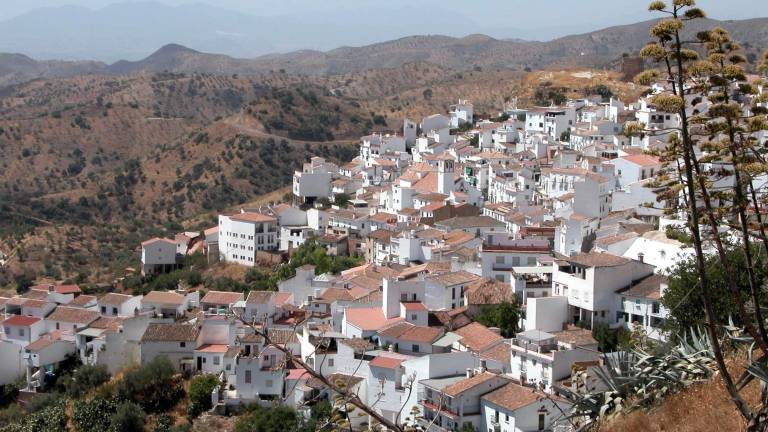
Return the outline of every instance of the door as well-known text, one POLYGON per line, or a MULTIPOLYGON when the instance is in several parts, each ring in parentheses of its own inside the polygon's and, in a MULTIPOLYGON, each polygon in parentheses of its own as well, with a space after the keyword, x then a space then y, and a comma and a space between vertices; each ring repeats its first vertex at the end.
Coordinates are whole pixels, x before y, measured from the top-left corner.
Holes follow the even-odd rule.
POLYGON ((202 367, 202 357, 198 356, 197 359, 197 371, 201 371, 202 367))

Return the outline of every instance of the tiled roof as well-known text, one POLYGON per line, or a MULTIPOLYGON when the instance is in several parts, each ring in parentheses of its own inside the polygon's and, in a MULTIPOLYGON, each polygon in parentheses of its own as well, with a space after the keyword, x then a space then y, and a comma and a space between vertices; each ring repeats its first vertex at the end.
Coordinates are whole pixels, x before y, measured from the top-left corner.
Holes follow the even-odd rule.
POLYGON ((511 302, 514 298, 510 285, 488 278, 483 278, 470 283, 465 289, 465 295, 469 304, 474 305, 486 305, 499 304, 505 302, 511 302))
POLYGON ((480 279, 480 276, 461 270, 463 271, 445 273, 435 276, 428 278, 445 286, 450 286, 462 284, 467 284, 476 280, 480 279))
POLYGON ((480 353, 480 358, 493 360, 500 363, 504 365, 509 365, 511 361, 511 348, 508 343, 504 342, 496 345, 491 348, 480 353))
POLYGON ((195 349, 195 352, 210 353, 226 353, 228 350, 228 346, 224 344, 205 344, 195 349))
POLYGON ((482 372, 484 373, 479 373, 469 378, 463 379, 457 382, 444 387, 441 391, 446 395, 451 397, 455 397, 469 390, 495 379, 500 377, 499 376, 488 372, 482 372))
POLYGON ((197 326, 194 325, 169 323, 151 323, 146 329, 141 339, 142 342, 192 342, 196 340, 198 333, 197 326))
POLYGON ((661 285, 669 283, 666 277, 662 275, 655 274, 646 277, 638 281, 634 281, 630 286, 618 290, 617 293, 627 296, 657 300, 661 299, 661 285))
POLYGON ((218 291, 208 291, 201 301, 201 303, 221 305, 230 305, 242 300, 244 296, 243 293, 232 292, 218 291))
MULTIPOLYGON (((76 294, 82 292, 78 285, 71 284, 69 285, 53 285, 53 291, 60 294, 76 294)), ((49 285, 45 284, 40 284, 42 285, 37 285, 30 288, 31 290, 44 291, 49 291, 49 285)))
POLYGON ((529 405, 543 397, 536 392, 534 388, 525 387, 511 381, 510 383, 492 392, 482 396, 482 399, 507 410, 514 411, 529 405))
POLYGON ((462 217, 456 217, 442 221, 435 224, 454 229, 482 227, 504 227, 504 224, 488 216, 466 216, 462 217))
POLYGON ((634 154, 632 155, 624 156, 622 159, 637 165, 644 167, 650 167, 660 165, 661 163, 659 159, 650 155, 644 154, 634 154))
POLYGON ((274 298, 275 292, 273 291, 251 291, 248 296, 246 302, 248 304, 268 304, 270 300, 274 298))
POLYGON ((374 331, 378 330, 386 325, 403 320, 399 317, 395 318, 389 320, 385 318, 381 307, 374 307, 372 308, 346 308, 344 313, 348 323, 361 330, 366 331, 374 331))
POLYGON ((94 296, 88 295, 81 295, 73 299, 73 301, 69 303, 69 306, 78 307, 83 307, 93 302, 95 303, 98 299, 94 296))
POLYGON ((120 294, 116 293, 109 293, 99 299, 99 303, 102 304, 116 305, 120 305, 124 303, 133 297, 129 295, 120 294))
POLYGON ((55 321, 69 323, 84 324, 88 324, 98 319, 100 315, 98 312, 81 308, 58 306, 46 319, 50 321, 55 321))
POLYGON ((115 317, 101 317, 89 324, 89 328, 101 329, 108 330, 118 330, 123 322, 123 318, 115 317))
POLYGON ((14 315, 6 319, 3 323, 4 325, 19 326, 23 326, 25 327, 30 326, 42 320, 36 317, 27 316, 19 315, 14 315))
POLYGON ((570 326, 568 329, 561 331, 551 333, 555 338, 559 342, 577 346, 588 346, 597 344, 597 341, 594 339, 590 330, 584 329, 574 326, 570 326))
POLYGON ((150 239, 143 242, 141 244, 142 248, 159 241, 171 244, 175 246, 176 244, 175 240, 172 239, 162 238, 155 237, 155 238, 150 239))
POLYGON ((299 343, 297 335, 293 330, 289 329, 271 329, 267 333, 271 343, 280 345, 291 344, 295 344, 299 343))
POLYGON ((503 340, 501 336, 495 333, 480 323, 474 322, 453 331, 457 334, 462 337, 461 343, 474 352, 481 352, 490 348, 495 344, 503 340))
POLYGON ((232 220, 244 222, 252 222, 256 223, 261 222, 273 222, 277 220, 273 217, 269 216, 259 213, 251 212, 244 213, 238 213, 228 216, 232 220))
POLYGON ((395 369, 399 367, 403 361, 403 359, 394 358, 382 356, 378 356, 369 362, 369 366, 374 367, 378 367, 386 369, 395 369))
POLYGON ((442 334, 442 330, 436 328, 423 326, 418 326, 405 322, 398 322, 398 323, 378 331, 379 336, 411 342, 416 342, 427 343, 432 342, 439 338, 442 334))
POLYGON ((362 352, 374 349, 375 345, 370 341, 365 339, 359 338, 352 338, 350 339, 339 339, 338 342, 353 349, 356 352, 362 352))
POLYGON ((166 291, 151 291, 142 298, 142 303, 148 304, 152 303, 159 304, 182 305, 184 302, 184 296, 180 294, 174 292, 166 291))
POLYGON ((610 267, 623 265, 632 261, 626 258, 608 253, 588 252, 590 253, 584 253, 567 258, 566 261, 568 261, 580 265, 588 267, 610 267))

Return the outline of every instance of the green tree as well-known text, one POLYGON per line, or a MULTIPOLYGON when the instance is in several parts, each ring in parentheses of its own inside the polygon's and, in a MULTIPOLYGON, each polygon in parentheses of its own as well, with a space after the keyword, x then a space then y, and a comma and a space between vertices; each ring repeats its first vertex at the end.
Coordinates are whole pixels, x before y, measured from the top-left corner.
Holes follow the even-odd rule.
POLYGON ((212 408, 211 392, 220 384, 218 379, 215 375, 207 374, 194 377, 190 383, 189 392, 189 396, 190 404, 188 410, 189 415, 192 417, 196 417, 201 413, 212 408))
POLYGON ((351 199, 349 195, 347 194, 342 193, 340 194, 336 194, 334 197, 334 205, 338 206, 338 207, 342 208, 346 207, 349 203, 351 199))
MULTIPOLYGON (((668 287, 664 292, 661 303, 671 312, 667 322, 668 329, 674 334, 683 335, 695 328, 703 328, 705 323, 705 316, 700 281, 700 275, 695 266, 694 258, 690 257, 674 266, 669 274, 668 287)), ((706 256, 705 263, 706 273, 709 283, 711 295, 718 300, 712 304, 714 314, 719 322, 727 323, 730 318, 739 324, 738 306, 734 297, 730 295, 729 283, 734 280, 742 290, 749 290, 749 278, 746 272, 738 272, 734 274, 727 274, 717 256, 711 254, 706 256)), ((732 268, 742 268, 746 265, 745 256, 741 249, 732 248, 727 251, 727 258, 732 268)), ((756 275, 761 286, 765 280, 766 272, 765 266, 761 264, 755 267, 756 275)))
POLYGON ((29 291, 31 286, 33 285, 33 280, 26 275, 22 275, 16 278, 16 290, 17 294, 23 294, 29 291))
POLYGON ((502 336, 509 338, 514 336, 519 329, 519 321, 521 317, 521 311, 518 303, 515 301, 513 302, 505 302, 495 305, 487 305, 482 307, 479 313, 473 318, 478 322, 488 327, 496 327, 500 329, 502 336))

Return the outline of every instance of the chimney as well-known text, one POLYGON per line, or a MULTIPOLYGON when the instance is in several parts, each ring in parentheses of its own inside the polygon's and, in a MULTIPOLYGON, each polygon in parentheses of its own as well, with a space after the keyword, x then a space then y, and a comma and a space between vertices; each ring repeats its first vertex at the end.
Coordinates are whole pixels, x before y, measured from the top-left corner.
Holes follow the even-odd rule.
POLYGON ((640 252, 639 254, 638 252, 638 260, 642 263, 644 263, 644 253, 640 252))
POLYGON ((473 370, 471 368, 467 368, 466 371, 466 378, 472 378, 473 376, 473 370))
POLYGON ((49 284, 48 287, 48 292, 50 293, 54 292, 55 286, 53 284, 49 284))
POLYGON ((389 344, 388 348, 388 352, 394 352, 394 344, 389 344))

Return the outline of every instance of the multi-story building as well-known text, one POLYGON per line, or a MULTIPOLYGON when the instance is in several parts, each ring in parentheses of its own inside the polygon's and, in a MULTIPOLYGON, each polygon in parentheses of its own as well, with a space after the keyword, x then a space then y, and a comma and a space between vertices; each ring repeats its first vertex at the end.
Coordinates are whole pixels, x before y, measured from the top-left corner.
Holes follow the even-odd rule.
POLYGON ((278 226, 276 218, 255 212, 241 212, 235 214, 219 216, 219 252, 221 261, 235 263, 248 266, 254 266, 256 262, 257 251, 272 251, 277 249, 279 245, 278 232, 278 226))

